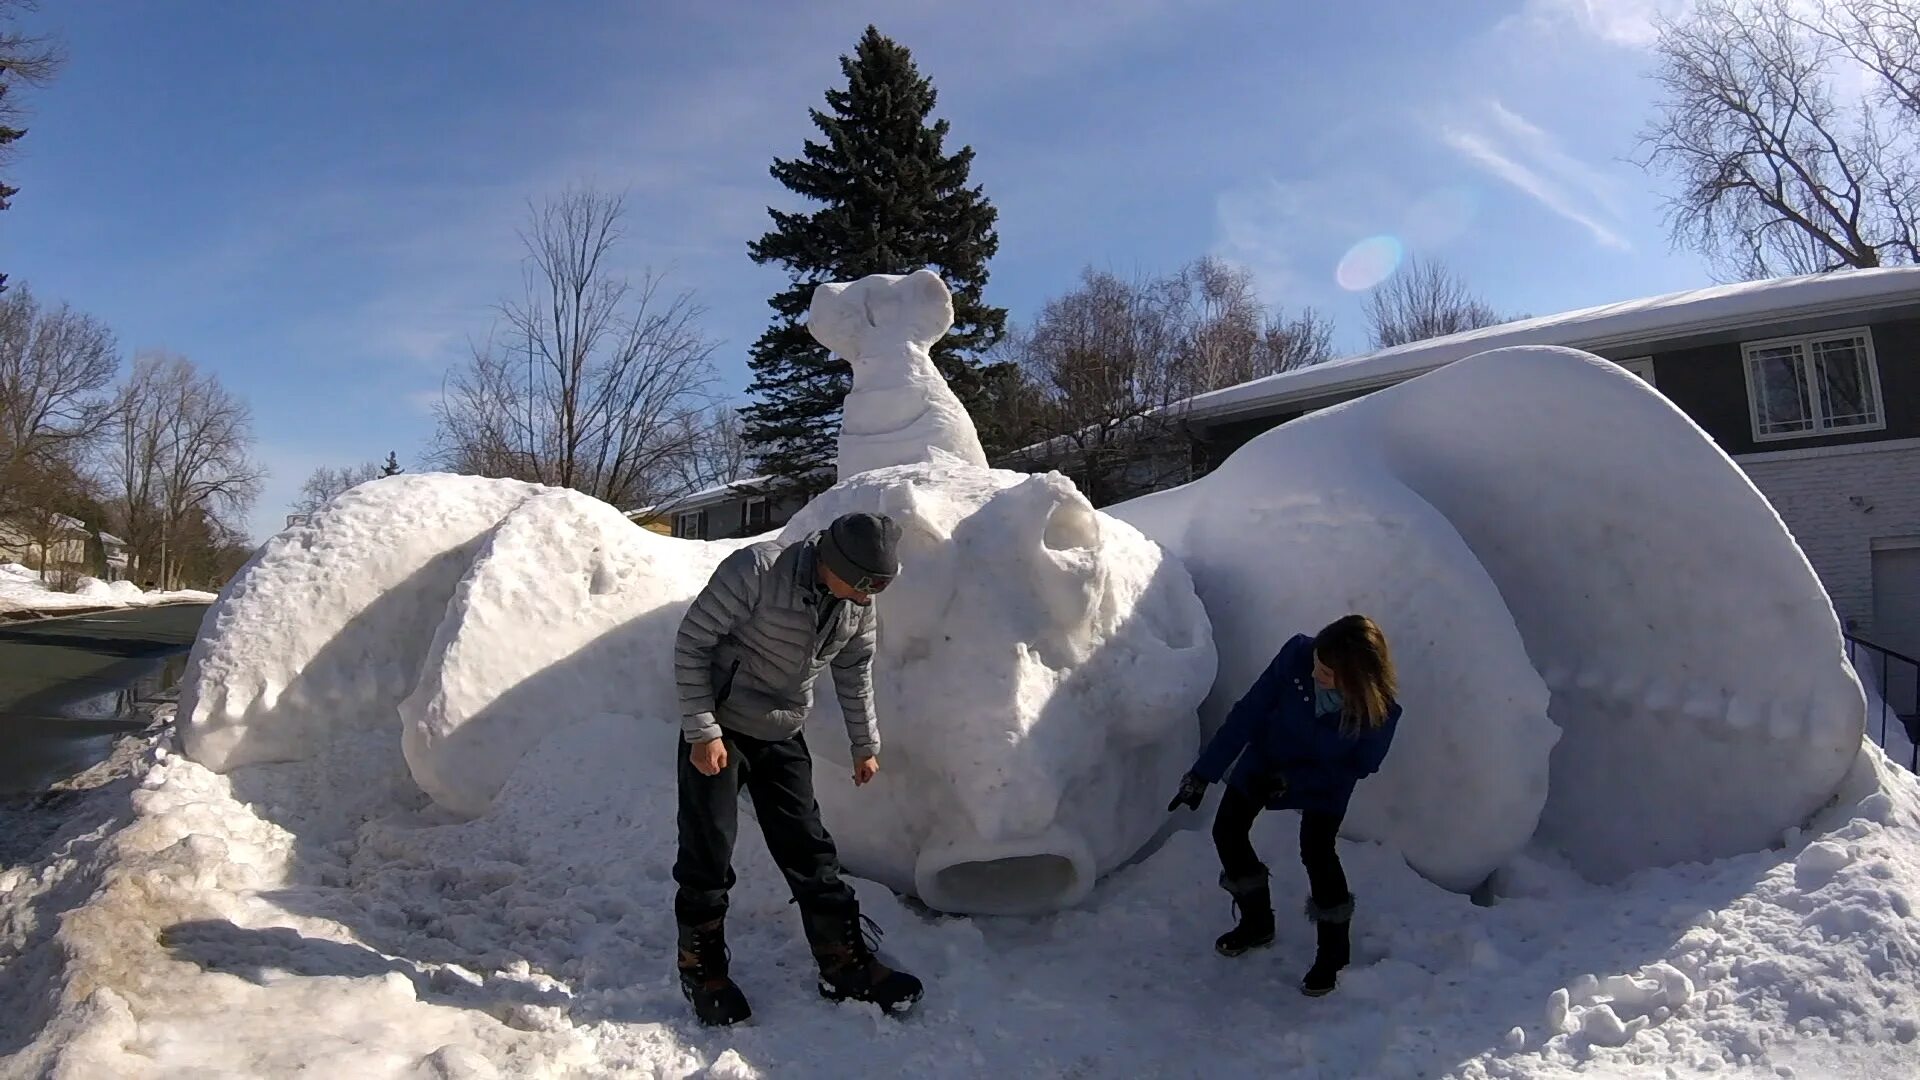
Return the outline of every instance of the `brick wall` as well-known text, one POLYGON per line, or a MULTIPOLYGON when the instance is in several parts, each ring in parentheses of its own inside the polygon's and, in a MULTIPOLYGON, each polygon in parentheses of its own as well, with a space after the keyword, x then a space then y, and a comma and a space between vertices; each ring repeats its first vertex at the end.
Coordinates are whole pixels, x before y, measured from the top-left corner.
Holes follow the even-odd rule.
POLYGON ((1873 633, 1871 543, 1875 538, 1920 537, 1920 440, 1907 439, 1874 444, 1741 456, 1736 460, 1779 513, 1819 575, 1847 629, 1871 640, 1873 633))

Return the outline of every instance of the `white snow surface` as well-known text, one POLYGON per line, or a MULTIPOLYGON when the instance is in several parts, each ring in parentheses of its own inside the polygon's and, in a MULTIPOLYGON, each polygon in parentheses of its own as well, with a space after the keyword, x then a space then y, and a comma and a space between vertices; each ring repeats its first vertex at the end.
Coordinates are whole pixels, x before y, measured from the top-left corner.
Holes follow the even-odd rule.
POLYGON ((215 594, 197 590, 164 590, 144 591, 131 581, 122 580, 109 583, 92 577, 82 577, 73 592, 60 592, 45 586, 40 572, 18 563, 0 564, 0 613, 31 612, 57 612, 114 607, 135 607, 184 602, 212 603, 216 598, 215 594))
POLYGON ((1616 365, 1573 349, 1517 348, 1493 351, 1263 433, 1203 480, 1111 509, 1183 559, 1212 618, 1222 672, 1204 716, 1214 723, 1256 677, 1288 634, 1312 630, 1351 610, 1379 620, 1395 650, 1406 714, 1382 772, 1359 786, 1345 830, 1393 845, 1433 881, 1468 889, 1537 834, 1590 876, 1609 879, 1645 867, 1754 851, 1829 800, 1861 742, 1865 699, 1842 653, 1839 625, 1819 580, 1775 512, 1734 464, 1670 402, 1616 365))
POLYGON ((1908 1077, 1920 1067, 1911 1003, 1920 991, 1920 788, 1865 746, 1833 807, 1771 848, 1715 862, 1639 872, 1609 886, 1586 883, 1545 855, 1524 855, 1502 875, 1506 898, 1487 908, 1424 881, 1391 849, 1343 840, 1340 852, 1358 897, 1354 963, 1331 998, 1306 1000, 1293 987, 1311 957, 1311 927, 1293 913, 1304 891, 1291 814, 1264 814, 1253 838, 1272 863, 1281 918, 1275 947, 1227 961, 1210 947, 1232 918, 1205 829, 1178 832, 1147 859, 1109 874, 1081 906, 1047 918, 925 916, 876 883, 854 880, 865 909, 887 930, 883 953, 928 980, 928 997, 906 1022, 818 999, 797 917, 761 844, 743 837, 729 930, 734 973, 754 1002, 755 1019, 731 1031, 698 1028, 672 981, 673 763, 653 728, 605 713, 559 727, 526 757, 484 816, 461 823, 391 805, 337 840, 280 822, 240 791, 267 769, 282 800, 315 798, 329 783, 318 764, 241 766, 223 777, 161 745, 135 777, 99 795, 120 809, 69 808, 71 823, 36 861, 0 872, 0 1076, 149 1077, 466 1077, 845 1076, 851 1055, 869 1075, 970 1076, 1767 1077, 1908 1077))
POLYGON ((1214 680, 1216 658, 1207 619, 1185 571, 1135 529, 1098 511, 1063 477, 988 470, 936 452, 936 463, 878 469, 844 481, 807 506, 780 534, 784 542, 800 540, 841 514, 859 510, 888 514, 902 525, 901 576, 876 599, 881 634, 875 676, 883 769, 870 785, 855 789, 841 711, 824 681, 806 732, 815 755, 817 795, 846 867, 948 911, 1005 914, 1046 912, 1079 902, 1097 878, 1134 855, 1165 821, 1164 801, 1198 751, 1198 708, 1214 680))

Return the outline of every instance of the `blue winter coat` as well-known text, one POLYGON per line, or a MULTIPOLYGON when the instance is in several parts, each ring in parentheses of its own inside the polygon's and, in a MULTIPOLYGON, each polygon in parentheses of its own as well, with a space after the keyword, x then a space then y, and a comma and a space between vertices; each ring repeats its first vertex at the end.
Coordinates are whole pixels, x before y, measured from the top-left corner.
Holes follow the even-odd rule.
POLYGON ((1221 727, 1201 753, 1191 772, 1210 783, 1219 780, 1236 758, 1240 759, 1228 782, 1241 791, 1265 800, 1275 778, 1285 779, 1285 793, 1267 803, 1269 809, 1295 809, 1344 816, 1356 782, 1378 770, 1388 752, 1402 709, 1393 702, 1382 726, 1350 735, 1342 732, 1340 714, 1316 715, 1312 637, 1300 634, 1290 639, 1247 693, 1234 706, 1221 727))

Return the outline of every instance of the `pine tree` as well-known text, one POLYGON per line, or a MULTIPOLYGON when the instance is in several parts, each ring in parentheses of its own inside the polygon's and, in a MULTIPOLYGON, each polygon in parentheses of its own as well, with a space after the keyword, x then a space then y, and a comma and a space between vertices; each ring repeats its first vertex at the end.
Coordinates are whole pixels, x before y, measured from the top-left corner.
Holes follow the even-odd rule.
POLYGON ((396 454, 390 450, 387 460, 381 468, 380 476, 385 477, 396 475, 404 471, 398 463, 396 454))
MULTIPOLYGON (((825 142, 806 141, 799 159, 776 159, 770 171, 787 189, 824 205, 808 214, 768 209, 775 227, 748 247, 756 264, 777 263, 789 270, 790 286, 768 300, 776 318, 750 351, 755 403, 742 410, 746 440, 764 471, 794 486, 817 491, 815 471, 833 464, 842 399, 850 387, 850 370, 812 339, 802 322, 816 285, 880 273, 903 274, 925 267, 939 272, 954 294, 955 327, 932 349, 934 360, 963 403, 973 407, 989 399, 988 386, 1006 373, 976 360, 1005 333, 1006 310, 983 302, 988 260, 997 251, 996 212, 978 187, 967 186, 973 151, 965 146, 950 156, 943 151, 948 121, 928 121, 937 97, 930 80, 920 75, 907 49, 868 26, 852 57, 840 57, 847 87, 825 92, 830 112, 809 111, 825 142)), ((989 455, 997 450, 990 423, 981 423, 989 455)), ((984 420, 988 410, 972 408, 984 420)))

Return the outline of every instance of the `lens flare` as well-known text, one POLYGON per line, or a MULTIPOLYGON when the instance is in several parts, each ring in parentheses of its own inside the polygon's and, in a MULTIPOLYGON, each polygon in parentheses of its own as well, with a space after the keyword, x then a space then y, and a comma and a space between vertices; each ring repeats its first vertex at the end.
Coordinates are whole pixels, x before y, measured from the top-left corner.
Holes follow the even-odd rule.
POLYGON ((1339 261, 1336 270, 1336 281, 1344 289, 1357 292, 1373 288, 1388 278, 1397 269, 1403 254, 1403 246, 1395 236, 1379 235, 1361 240, 1348 250, 1339 261))

